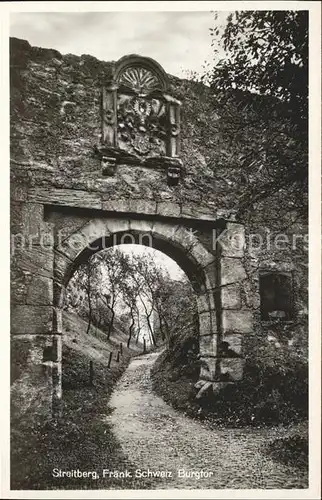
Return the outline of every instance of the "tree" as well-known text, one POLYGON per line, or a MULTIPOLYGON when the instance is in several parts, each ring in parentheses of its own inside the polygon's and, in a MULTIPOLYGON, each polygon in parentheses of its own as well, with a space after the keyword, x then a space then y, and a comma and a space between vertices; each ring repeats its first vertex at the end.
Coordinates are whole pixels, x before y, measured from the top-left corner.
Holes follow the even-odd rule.
POLYGON ((106 331, 109 338, 112 334, 116 317, 122 315, 123 328, 128 329, 128 336, 127 347, 130 347, 131 340, 136 336, 136 344, 139 340, 144 318, 152 346, 158 345, 160 340, 169 342, 172 335, 179 329, 184 327, 185 321, 190 314, 190 306, 193 301, 191 286, 186 278, 181 282, 172 280, 167 270, 155 262, 154 255, 148 252, 137 255, 123 252, 116 248, 110 248, 97 253, 79 267, 67 288, 67 297, 66 306, 88 320, 87 333, 92 324, 106 331), (159 320, 159 327, 155 326, 153 315, 157 313, 159 320))
POLYGON ((211 29, 212 43, 215 53, 224 50, 226 56, 213 66, 209 65, 201 79, 209 83, 212 96, 212 105, 218 120, 207 122, 201 132, 207 144, 212 144, 216 136, 220 135, 222 148, 230 152, 226 156, 211 152, 209 160, 216 166, 215 178, 222 182, 227 194, 234 198, 238 215, 245 220, 247 213, 254 211, 256 205, 273 195, 282 215, 293 213, 289 219, 300 217, 306 219, 307 214, 308 158, 308 21, 306 11, 239 11, 229 16, 225 27, 222 31, 218 28, 211 29))
POLYGON ((116 248, 100 252, 95 255, 96 263, 100 269, 100 289, 101 287, 100 295, 105 302, 106 306, 110 313, 108 324, 107 335, 109 339, 113 329, 116 312, 116 305, 121 296, 122 290, 121 284, 125 277, 126 268, 124 266, 124 254, 116 248))
POLYGON ((233 88, 243 91, 253 91, 263 95, 270 95, 290 104, 296 114, 296 119, 306 119, 308 99, 308 11, 240 11, 228 16, 226 25, 222 35, 219 29, 211 29, 212 43, 215 53, 218 53, 218 47, 222 46, 225 51, 225 58, 219 61, 212 74, 211 84, 225 90, 233 88))

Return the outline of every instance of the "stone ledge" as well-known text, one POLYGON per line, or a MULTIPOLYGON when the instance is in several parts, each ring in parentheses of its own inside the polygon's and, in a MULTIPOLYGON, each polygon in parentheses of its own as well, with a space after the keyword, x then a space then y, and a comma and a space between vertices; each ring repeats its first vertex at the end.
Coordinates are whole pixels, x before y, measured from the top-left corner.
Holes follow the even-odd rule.
POLYGON ((61 188, 62 189, 54 188, 29 188, 28 193, 28 201, 45 204, 67 206, 82 208, 101 209, 102 207, 102 201, 99 193, 80 190, 61 188))
POLYGON ((124 213, 132 213, 141 214, 152 215, 156 214, 157 208, 157 204, 154 200, 136 199, 104 199, 104 195, 102 195, 102 209, 108 211, 124 213))
POLYGON ((176 217, 176 218, 180 216, 181 208, 179 203, 160 201, 162 202, 157 202, 156 213, 158 215, 170 217, 176 217))

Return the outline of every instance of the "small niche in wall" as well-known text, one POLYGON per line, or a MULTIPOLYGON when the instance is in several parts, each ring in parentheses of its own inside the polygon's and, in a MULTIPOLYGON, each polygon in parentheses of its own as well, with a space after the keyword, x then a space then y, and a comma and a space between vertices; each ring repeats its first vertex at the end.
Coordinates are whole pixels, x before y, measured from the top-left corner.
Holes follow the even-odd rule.
POLYGON ((267 271, 260 271, 259 280, 260 302, 261 319, 264 321, 276 320, 285 321, 290 321, 294 319, 293 288, 293 277, 291 272, 267 271))

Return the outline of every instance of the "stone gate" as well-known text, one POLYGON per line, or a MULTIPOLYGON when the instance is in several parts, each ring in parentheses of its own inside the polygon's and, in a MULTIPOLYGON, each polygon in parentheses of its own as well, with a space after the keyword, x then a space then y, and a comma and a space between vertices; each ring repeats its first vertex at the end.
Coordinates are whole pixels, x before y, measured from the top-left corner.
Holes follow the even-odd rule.
POLYGON ((32 48, 25 42, 15 40, 12 51, 14 89, 19 86, 24 89, 22 104, 13 90, 12 175, 12 297, 11 320, 13 373, 12 396, 13 411, 19 414, 30 411, 33 415, 45 407, 49 414, 61 398, 62 311, 65 289, 76 268, 96 251, 121 243, 138 243, 156 248, 175 260, 187 275, 196 294, 199 320, 199 342, 202 367, 196 388, 200 391, 211 386, 216 393, 226 384, 239 382, 243 372, 242 336, 252 332, 252 314, 244 302, 239 283, 245 278, 244 257, 244 226, 234 219, 233 213, 209 203, 193 200, 191 188, 187 180, 189 159, 181 135, 180 111, 185 105, 171 93, 169 78, 159 64, 148 58, 128 55, 116 63, 105 67, 102 75, 83 76, 94 61, 78 58, 68 63, 59 53, 32 48), (35 110, 31 88, 24 84, 28 79, 35 80, 46 95, 35 110), (28 62, 21 63, 21 52, 28 62))

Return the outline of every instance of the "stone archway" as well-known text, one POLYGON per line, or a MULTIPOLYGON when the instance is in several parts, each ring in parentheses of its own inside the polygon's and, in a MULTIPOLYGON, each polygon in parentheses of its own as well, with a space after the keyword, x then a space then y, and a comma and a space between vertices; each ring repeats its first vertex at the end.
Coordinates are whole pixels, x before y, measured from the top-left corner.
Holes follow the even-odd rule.
MULTIPOLYGON (((202 245, 196 236, 180 223, 155 222, 151 220, 116 217, 112 218, 103 216, 94 218, 75 230, 76 224, 73 220, 73 216, 66 216, 60 220, 69 227, 62 238, 62 232, 56 242, 54 253, 54 302, 55 314, 53 324, 53 331, 57 337, 62 335, 62 310, 66 286, 77 267, 91 255, 105 248, 128 242, 150 246, 163 252, 176 261, 188 277, 195 292, 199 321, 200 349, 200 355, 206 358, 210 355, 215 356, 213 339, 217 332, 217 324, 216 311, 213 291, 215 284, 215 276, 213 272, 215 264, 215 256, 202 245)), ((61 396, 61 368, 58 365, 55 395, 58 400, 61 396)), ((61 360, 61 352, 57 357, 60 366, 61 360)), ((58 350, 61 351, 61 339, 59 341, 58 350)))
MULTIPOLYGON (((252 332, 252 313, 244 302, 241 292, 241 282, 246 276, 243 264, 243 247, 235 248, 226 244, 231 236, 243 237, 244 229, 241 224, 214 218, 207 214, 201 214, 197 219, 182 206, 164 202, 157 204, 140 200, 111 200, 105 203, 104 208, 85 207, 83 200, 79 206, 63 204, 59 201, 53 204, 25 204, 24 217, 31 222, 25 225, 26 231, 32 232, 35 224, 41 229, 38 236, 33 237, 33 246, 15 251, 13 262, 15 268, 28 271, 28 282, 23 285, 27 292, 26 298, 17 297, 12 309, 12 345, 18 356, 24 355, 25 363, 21 377, 14 386, 20 405, 27 409, 32 404, 42 410, 47 407, 49 413, 62 396, 61 382, 62 374, 62 308, 65 288, 71 276, 79 264, 101 248, 103 239, 105 248, 123 242, 125 235, 134 238, 133 242, 152 246, 166 254, 178 263, 190 280, 196 295, 199 320, 199 342, 202 365, 197 388, 201 391, 206 387, 211 388, 216 392, 227 384, 236 382, 242 378, 243 365, 242 352, 242 339, 244 335, 252 332), (53 245, 44 250, 44 233, 53 245)), ((54 200, 54 193, 50 192, 50 200, 54 200)))

